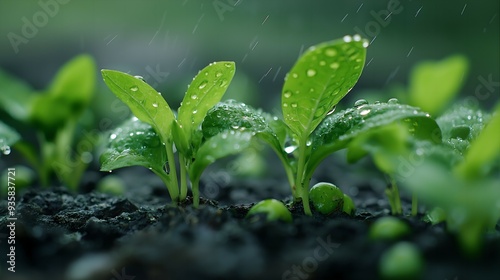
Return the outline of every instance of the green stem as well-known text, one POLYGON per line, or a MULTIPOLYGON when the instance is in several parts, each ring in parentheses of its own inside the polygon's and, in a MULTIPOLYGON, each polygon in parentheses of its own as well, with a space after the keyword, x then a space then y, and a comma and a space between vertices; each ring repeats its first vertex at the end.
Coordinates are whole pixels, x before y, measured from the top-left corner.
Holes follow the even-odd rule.
POLYGON ((180 201, 184 201, 187 195, 187 181, 186 162, 184 156, 180 155, 179 154, 180 172, 180 183, 181 181, 180 188, 180 201))
POLYGON ((176 205, 177 205, 178 195, 178 190, 177 185, 172 184, 171 179, 171 177, 162 170, 160 170, 152 169, 152 170, 163 182, 166 186, 168 190, 173 204, 176 205))
POLYGON ((198 178, 192 181, 192 188, 193 200, 193 204, 194 208, 198 208, 199 206, 200 197, 199 190, 199 178, 198 178))
POLYGON ((312 213, 310 209, 309 202, 308 193, 308 189, 306 189, 306 183, 308 187, 308 182, 304 182, 303 178, 305 169, 305 163, 306 151, 307 147, 306 145, 307 139, 307 135, 301 138, 299 146, 299 156, 298 160, 297 179, 295 183, 297 187, 298 195, 301 197, 304 209, 306 215, 312 216, 312 213))
POLYGON ((177 201, 179 198, 179 186, 177 178, 177 173, 175 161, 175 158, 173 150, 173 143, 170 141, 165 143, 168 164, 169 168, 169 172, 168 175, 170 183, 167 187, 169 190, 172 201, 177 201))
POLYGON ((391 208, 391 212, 394 216, 396 213, 396 207, 394 203, 393 194, 391 189, 387 189, 386 188, 385 193, 388 199, 391 208))
POLYGON ((412 196, 412 216, 417 216, 418 210, 418 199, 416 195, 414 193, 412 196))
POLYGON ((399 215, 402 214, 402 210, 399 192, 398 187, 394 178, 394 177, 391 176, 391 180, 392 196, 394 202, 395 210, 395 214, 399 215))

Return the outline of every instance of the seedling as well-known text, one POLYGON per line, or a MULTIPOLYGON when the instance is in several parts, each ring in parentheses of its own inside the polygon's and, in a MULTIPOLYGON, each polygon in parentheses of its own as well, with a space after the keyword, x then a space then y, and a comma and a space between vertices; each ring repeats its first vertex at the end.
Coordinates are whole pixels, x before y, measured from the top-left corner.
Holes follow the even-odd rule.
POLYGON ((2 93, 0 97, 0 103, 1 109, 20 125, 28 127, 37 132, 40 155, 36 151, 35 145, 21 140, 20 135, 12 129, 8 129, 5 124, 0 123, 0 148, 4 155, 9 154, 12 146, 23 155, 36 171, 42 186, 48 186, 51 180, 51 176, 55 173, 60 180, 71 189, 76 189, 80 181, 81 176, 88 165, 92 160, 93 145, 87 144, 96 142, 82 139, 74 143, 82 116, 88 109, 94 93, 95 75, 95 63, 89 55, 80 55, 63 66, 58 72, 49 87, 41 93, 36 94, 29 86, 13 77, 0 72, 0 83, 2 87, 2 93))
POLYGON ((348 195, 344 193, 343 196, 344 196, 344 200, 343 209, 342 207, 343 212, 347 214, 353 216, 356 210, 356 209, 355 205, 352 199, 348 195))
POLYGON ((395 217, 387 216, 378 219, 373 223, 370 229, 370 233, 369 234, 371 239, 376 240, 393 240, 398 239, 410 233, 410 228, 405 222, 395 217))
POLYGON ((405 279, 411 280, 412 279, 420 279, 424 266, 424 262, 421 253, 415 245, 407 242, 400 242, 387 250, 381 257, 379 265, 380 278, 388 280, 405 279))
POLYGON ((220 101, 231 81, 235 72, 235 66, 233 62, 222 61, 212 63, 199 72, 189 86, 176 116, 162 95, 145 82, 141 77, 111 70, 102 70, 102 75, 105 82, 114 94, 127 105, 135 116, 121 125, 110 134, 108 149, 101 156, 101 171, 111 171, 115 169, 134 165, 145 166, 160 177, 167 187, 171 198, 174 203, 185 200, 187 193, 188 176, 192 185, 193 201, 195 207, 199 206, 199 182, 203 170, 217 159, 240 152, 250 145, 251 133, 235 131, 225 131, 211 138, 204 141, 200 126, 208 110, 220 101), (179 153, 179 164, 180 174, 177 173, 176 159, 174 155, 174 143, 179 153))
POLYGON ((328 215, 334 212, 339 211, 343 209, 344 201, 344 195, 340 189, 334 185, 329 183, 318 183, 312 187, 309 192, 309 195, 315 209, 322 214, 328 215))
MULTIPOLYGON (((399 104, 393 100, 387 103, 369 104, 364 100, 357 101, 354 107, 334 114, 335 106, 353 87, 361 74, 365 61, 367 41, 356 35, 310 47, 299 59, 287 75, 283 86, 281 106, 283 113, 283 120, 252 108, 242 103, 232 101, 219 104, 209 111, 202 125, 204 138, 213 137, 229 129, 240 131, 251 131, 252 135, 268 143, 282 161, 295 202, 302 202, 305 214, 312 215, 309 204, 309 183, 316 168, 325 157, 338 150, 348 147, 353 140, 376 129, 395 122, 407 122, 407 129, 419 137, 431 139, 432 132, 439 128, 434 120, 426 113, 415 107, 399 104)), ((366 155, 366 151, 358 156, 366 155)))
POLYGON ((280 220, 286 222, 292 222, 292 216, 290 212, 286 206, 282 202, 275 199, 268 199, 260 202, 254 205, 248 212, 247 217, 251 217, 252 215, 261 214, 265 214, 267 218, 267 221, 273 221, 280 220))

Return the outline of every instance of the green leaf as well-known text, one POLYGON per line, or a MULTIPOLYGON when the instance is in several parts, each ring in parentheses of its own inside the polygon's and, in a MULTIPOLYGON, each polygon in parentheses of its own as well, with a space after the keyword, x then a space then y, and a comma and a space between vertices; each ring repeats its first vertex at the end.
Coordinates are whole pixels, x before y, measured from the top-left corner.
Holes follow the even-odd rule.
POLYGON ((223 62, 215 62, 206 67, 199 72, 190 84, 178 111, 178 120, 180 125, 183 129, 189 142, 191 137, 192 131, 198 129, 209 109, 216 105, 219 102, 226 91, 235 73, 235 63, 233 62, 221 61, 223 62))
POLYGON ((31 108, 29 118, 33 125, 43 130, 49 139, 55 137, 56 131, 64 127, 68 121, 73 121, 80 117, 85 110, 90 104, 94 93, 95 79, 95 64, 92 58, 87 55, 80 55, 75 58, 66 64, 59 70, 50 87, 43 93, 34 97, 31 108))
POLYGON ((401 105, 391 101, 391 103, 365 104, 354 108, 349 108, 343 111, 328 116, 318 127, 311 136, 312 153, 308 163, 308 172, 313 172, 316 166, 327 156, 331 153, 347 147, 355 139, 365 134, 390 124, 397 122, 408 126, 408 130, 415 138, 429 140, 436 143, 441 142, 441 132, 439 127, 435 121, 429 115, 418 108, 407 105, 401 105))
POLYGON ((110 135, 107 150, 102 154, 100 159, 101 163, 101 171, 110 171, 119 168, 131 166, 142 166, 153 169, 157 171, 162 171, 167 159, 165 148, 162 144, 159 137, 155 131, 149 124, 142 122, 135 117, 133 117, 122 124, 113 131, 110 135))
POLYGON ((468 71, 468 61, 463 55, 455 55, 439 61, 426 61, 421 63, 414 67, 410 76, 410 83, 409 87, 410 95, 410 104, 419 107, 423 110, 435 115, 442 111, 445 107, 458 93, 463 84, 466 75, 468 71))
POLYGON ((194 162, 191 165, 189 169, 189 175, 192 181, 198 182, 205 168, 212 163, 221 158, 241 152, 250 146, 250 141, 253 133, 230 130, 218 134, 212 137, 202 144, 196 154, 194 162))
POLYGON ((357 35, 353 37, 347 36, 343 39, 336 40, 316 45, 308 49, 299 59, 288 74, 282 92, 282 109, 285 122, 300 139, 310 134, 334 107, 352 88, 359 79, 365 62, 367 42, 357 35))
POLYGON ((500 152, 500 104, 498 104, 494 113, 491 119, 477 137, 468 148, 463 162, 457 167, 456 171, 462 176, 466 178, 477 178, 485 175, 491 164, 494 160, 498 159, 500 152))
POLYGON ((131 109, 132 113, 140 120, 151 125, 160 136, 163 142, 172 142, 172 135, 171 128, 175 117, 167 102, 163 99, 162 95, 141 79, 122 72, 111 70, 102 70, 102 74, 104 81, 114 94, 131 109))
POLYGON ((34 96, 32 93, 32 89, 29 85, 13 76, 10 75, 4 71, 0 70, 0 89, 2 93, 0 95, 0 104, 1 108, 11 116, 17 120, 23 121, 27 119, 29 113, 27 105, 31 103, 34 96))
POLYGON ((18 142, 20 138, 20 135, 12 128, 8 126, 4 123, 0 121, 0 156, 3 155, 1 154, 6 155, 10 154, 11 150, 11 146, 18 142))
POLYGON ((218 134, 227 130, 235 130, 251 132, 261 139, 266 142, 277 152, 280 157, 286 157, 283 146, 286 135, 285 126, 283 122, 279 119, 245 104, 233 100, 229 100, 218 104, 209 110, 202 125, 203 134, 205 138, 210 138, 218 134))
POLYGON ((478 108, 467 104, 463 102, 460 102, 451 107, 450 109, 445 112, 438 118, 436 120, 442 131, 444 143, 455 149, 461 154, 465 152, 471 141, 473 141, 479 134, 489 119, 490 115, 478 108))

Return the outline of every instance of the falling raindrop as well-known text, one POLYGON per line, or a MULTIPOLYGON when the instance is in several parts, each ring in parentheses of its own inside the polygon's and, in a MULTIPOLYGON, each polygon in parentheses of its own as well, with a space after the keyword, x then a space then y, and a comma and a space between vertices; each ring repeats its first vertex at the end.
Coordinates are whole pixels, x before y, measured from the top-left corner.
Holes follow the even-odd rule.
POLYGON ((136 86, 132 86, 130 89, 131 91, 136 92, 138 91, 138 87, 136 86))
POLYGON ((399 102, 400 101, 396 98, 390 98, 387 103, 392 104, 398 104, 399 102))
POLYGON ((316 75, 316 70, 312 69, 308 69, 310 70, 307 70, 307 75, 308 77, 312 77, 316 75))
POLYGON ((363 106, 368 104, 368 101, 364 99, 360 99, 358 100, 354 103, 354 107, 358 108, 358 109, 362 107, 363 106))

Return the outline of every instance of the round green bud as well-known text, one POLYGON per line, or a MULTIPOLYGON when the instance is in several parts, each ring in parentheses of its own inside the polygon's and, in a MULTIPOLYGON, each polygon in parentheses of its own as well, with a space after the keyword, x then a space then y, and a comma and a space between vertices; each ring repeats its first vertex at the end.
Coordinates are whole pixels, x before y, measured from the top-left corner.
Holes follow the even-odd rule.
POLYGON ((343 208, 343 212, 344 212, 349 215, 354 215, 355 211, 356 210, 355 205, 353 201, 348 195, 344 194, 343 208))
POLYGON ((370 229, 369 234, 371 239, 395 240, 401 237, 410 233, 410 229, 408 225, 404 222, 397 218, 390 216, 380 218, 373 223, 370 229))
POLYGON ((336 211, 340 211, 343 209, 344 201, 344 196, 342 192, 339 188, 334 185, 330 183, 321 182, 316 184, 310 189, 309 193, 310 199, 316 210, 324 215, 328 215, 336 211))
POLYGON ((100 192, 109 194, 114 195, 120 195, 124 194, 125 190, 125 185, 122 179, 118 176, 112 175, 108 175, 99 181, 97 185, 97 190, 100 192))
POLYGON ((267 221, 272 221, 281 220, 287 222, 292 222, 292 216, 290 212, 286 206, 282 202, 275 199, 268 199, 259 202, 252 207, 247 214, 247 217, 257 214, 263 213, 267 215, 267 221))
POLYGON ((424 266, 424 262, 420 252, 416 246, 408 242, 400 242, 384 252, 380 259, 379 268, 380 275, 382 279, 419 279, 421 275, 424 266))

